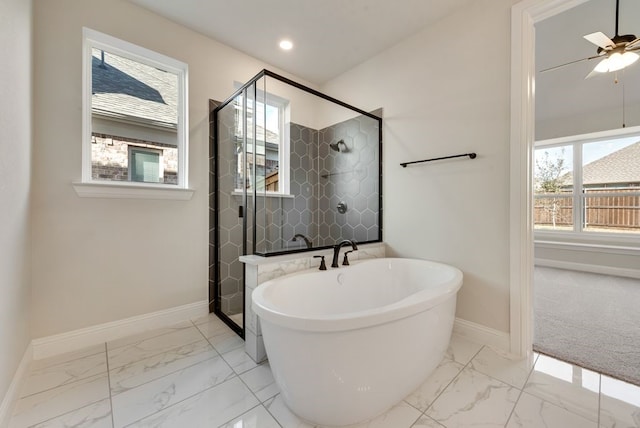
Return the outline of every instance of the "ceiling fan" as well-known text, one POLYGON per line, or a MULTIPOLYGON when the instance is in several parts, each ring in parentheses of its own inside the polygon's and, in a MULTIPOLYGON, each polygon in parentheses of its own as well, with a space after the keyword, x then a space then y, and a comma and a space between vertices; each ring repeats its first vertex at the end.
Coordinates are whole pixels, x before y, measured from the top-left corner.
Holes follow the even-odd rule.
POLYGON ((592 56, 542 70, 541 72, 551 71, 575 63, 600 58, 602 59, 585 78, 589 78, 597 74, 617 71, 629 66, 636 62, 640 57, 635 51, 640 50, 640 38, 630 34, 626 35, 619 35, 618 31, 619 11, 619 0, 616 0, 616 9, 615 36, 611 39, 601 32, 597 32, 583 36, 588 41, 598 46, 597 55, 592 56))

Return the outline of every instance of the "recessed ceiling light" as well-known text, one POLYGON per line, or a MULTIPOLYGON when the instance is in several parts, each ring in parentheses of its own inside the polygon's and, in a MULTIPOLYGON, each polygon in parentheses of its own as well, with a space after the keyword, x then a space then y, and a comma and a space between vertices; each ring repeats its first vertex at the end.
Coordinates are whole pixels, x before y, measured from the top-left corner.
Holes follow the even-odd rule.
POLYGON ((291 50, 293 46, 293 44, 291 41, 284 39, 286 40, 281 40, 279 44, 279 47, 284 50, 291 50))

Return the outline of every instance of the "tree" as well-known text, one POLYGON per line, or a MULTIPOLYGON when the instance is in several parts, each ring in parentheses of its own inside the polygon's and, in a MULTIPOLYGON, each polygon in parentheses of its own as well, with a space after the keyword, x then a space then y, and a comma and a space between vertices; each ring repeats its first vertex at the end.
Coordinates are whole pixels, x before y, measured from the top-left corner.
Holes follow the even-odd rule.
MULTIPOLYGON (((544 151, 544 157, 535 161, 535 169, 534 184, 536 194, 557 194, 561 193, 565 182, 567 178, 567 172, 565 170, 564 147, 560 156, 553 159, 550 156, 548 151, 544 151)), ((563 220, 562 209, 562 198, 552 196, 538 199, 542 202, 541 208, 546 212, 550 214, 553 226, 555 229, 557 221, 563 220)))

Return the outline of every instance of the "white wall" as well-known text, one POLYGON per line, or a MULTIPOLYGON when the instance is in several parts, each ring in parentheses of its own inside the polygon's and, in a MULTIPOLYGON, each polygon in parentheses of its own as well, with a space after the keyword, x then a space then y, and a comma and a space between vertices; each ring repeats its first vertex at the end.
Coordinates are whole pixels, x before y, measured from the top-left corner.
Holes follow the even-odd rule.
MULTIPOLYGON (((537 121, 535 127, 536 140, 544 140, 575 135, 579 135, 622 128, 623 118, 626 128, 640 126, 640 104, 626 106, 625 111, 621 108, 608 109, 575 115, 552 118, 537 121)), ((538 91, 543 90, 553 90, 550 88, 539 88, 538 91)))
POLYGON ((0 403, 6 394, 9 384, 30 340, 30 301, 31 293, 29 271, 29 210, 32 143, 32 94, 31 90, 32 62, 31 58, 32 48, 31 24, 32 2, 27 0, 1 0, 0 5, 0 55, 2 62, 0 69, 0 403))
POLYGON ((41 337, 177 306, 207 299, 208 237, 208 138, 209 134, 208 99, 225 100, 234 90, 233 81, 245 82, 265 67, 282 74, 279 70, 122 0, 36 0, 34 13, 35 43, 35 126, 33 190, 33 337, 41 337), (173 201, 78 198, 70 184, 81 179, 81 46, 83 25, 175 58, 189 65, 190 172, 189 181, 195 193, 191 201, 173 201))
MULTIPOLYGON (((595 60, 578 62, 543 73, 537 73, 535 77, 535 138, 541 140, 622 128, 623 116, 622 106, 624 102, 627 127, 640 125, 640 74, 636 65, 618 73, 607 73, 585 79, 599 61, 595 60)), ((574 1, 572 7, 565 11, 535 23, 536 69, 541 70, 567 63, 573 60, 590 57, 596 53, 597 46, 583 40, 583 35, 599 31, 613 36, 616 8, 611 0, 574 1)), ((621 2, 619 29, 621 34, 637 31, 640 2, 631 0, 621 2)))
POLYGON ((457 317, 505 332, 509 332, 509 202, 510 8, 517 0, 478 0, 357 67, 323 86, 323 92, 365 109, 384 108, 384 172, 384 237, 393 255, 438 260, 460 267, 466 277, 458 298, 457 317), (478 159, 459 159, 402 168, 400 162, 457 154, 477 151, 478 159))

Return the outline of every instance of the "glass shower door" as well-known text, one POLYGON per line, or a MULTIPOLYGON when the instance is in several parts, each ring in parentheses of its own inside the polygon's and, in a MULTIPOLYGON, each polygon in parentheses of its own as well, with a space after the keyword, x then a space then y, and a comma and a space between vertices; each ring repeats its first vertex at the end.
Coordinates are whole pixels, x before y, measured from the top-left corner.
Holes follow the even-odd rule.
POLYGON ((215 120, 217 129, 217 144, 216 149, 217 173, 215 198, 217 198, 217 244, 214 249, 217 290, 215 301, 215 312, 241 335, 243 326, 244 298, 244 265, 238 258, 246 252, 246 234, 245 229, 246 197, 247 175, 243 165, 247 155, 246 146, 245 110, 246 94, 245 91, 217 112, 215 120))

